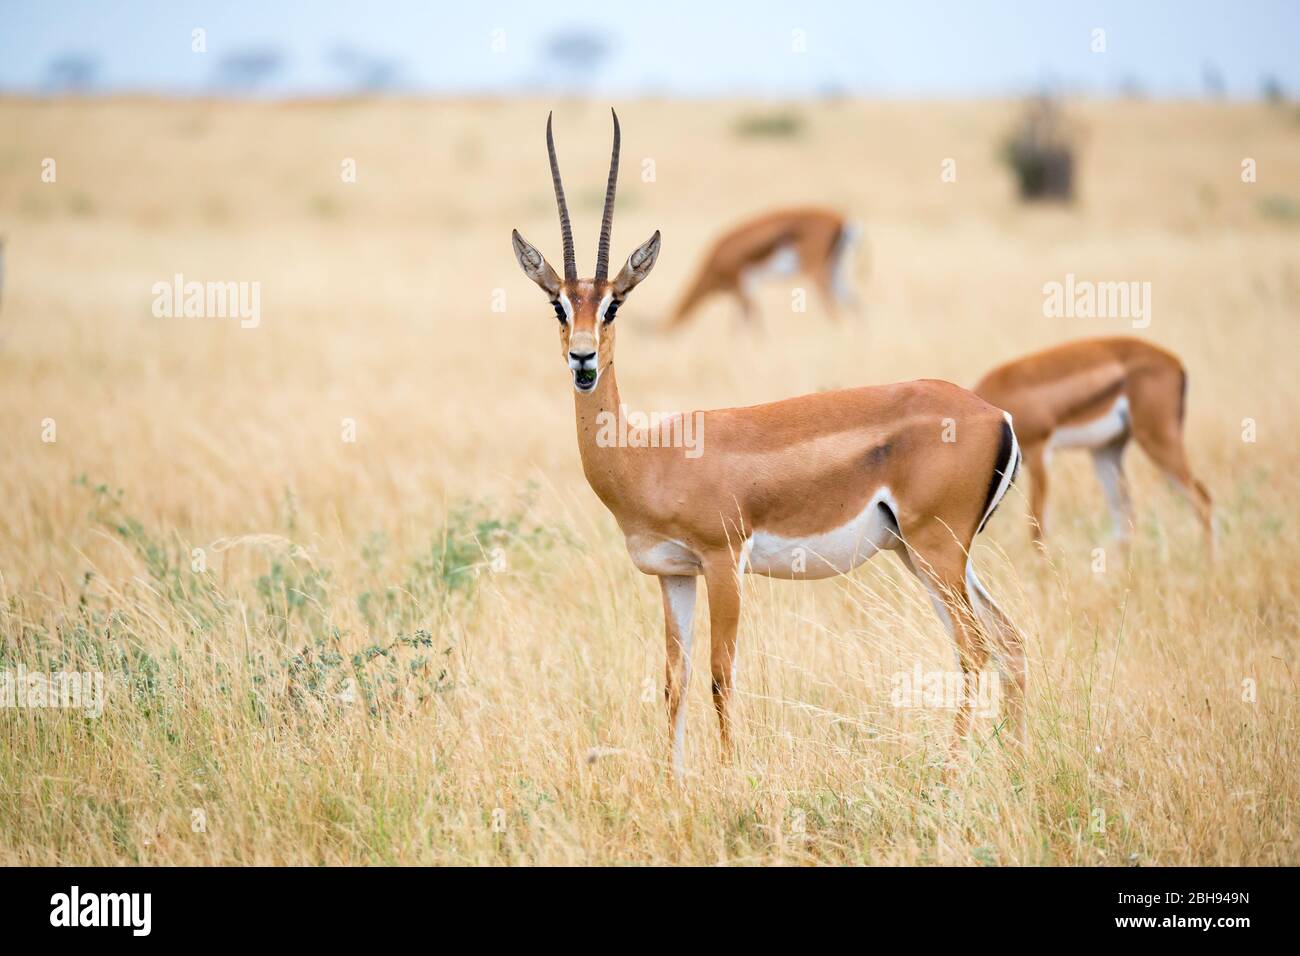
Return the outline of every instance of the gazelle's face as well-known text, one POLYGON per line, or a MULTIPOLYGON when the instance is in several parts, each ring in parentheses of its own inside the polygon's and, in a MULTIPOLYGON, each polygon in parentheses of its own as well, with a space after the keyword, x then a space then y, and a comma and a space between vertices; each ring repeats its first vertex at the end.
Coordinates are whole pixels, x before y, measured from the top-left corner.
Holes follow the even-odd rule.
POLYGON ((610 282, 598 283, 593 280, 579 280, 562 284, 556 299, 552 304, 559 326, 562 355, 572 375, 575 390, 583 392, 594 390, 602 373, 613 360, 615 333, 614 319, 618 308, 610 282))
POLYGON ((615 316, 628 294, 651 272, 659 252, 660 234, 657 230, 652 237, 636 249, 613 281, 608 279, 609 250, 618 167, 620 136, 618 121, 614 114, 614 142, 597 258, 596 277, 591 279, 577 279, 571 229, 552 138, 550 117, 547 123, 547 142, 564 246, 564 280, 535 247, 514 230, 513 247, 522 270, 545 294, 559 325, 561 352, 578 393, 594 392, 601 375, 613 360, 615 316))
POLYGON ((558 325, 562 357, 570 371, 575 389, 580 393, 593 392, 601 375, 613 360, 616 315, 629 293, 653 268, 660 247, 660 235, 658 231, 632 254, 615 280, 577 279, 563 282, 535 248, 516 232, 513 237, 516 254, 524 273, 536 282, 548 298, 558 325))

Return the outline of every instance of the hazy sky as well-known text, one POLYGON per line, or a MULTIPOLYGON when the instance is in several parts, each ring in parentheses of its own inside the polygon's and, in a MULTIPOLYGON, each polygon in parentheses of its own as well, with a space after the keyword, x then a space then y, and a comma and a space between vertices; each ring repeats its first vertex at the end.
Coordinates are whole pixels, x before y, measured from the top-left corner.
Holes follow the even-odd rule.
POLYGON ((1203 96, 1208 69, 1234 98, 1256 96, 1264 75, 1272 75, 1293 95, 1300 90, 1300 0, 1070 2, 1066 0, 919 0, 813 2, 665 0, 649 3, 573 0, 484 3, 398 0, 290 2, 286 0, 0 0, 0 90, 40 91, 56 56, 84 54, 98 62, 97 88, 183 94, 210 91, 223 57, 250 49, 279 51, 284 66, 265 83, 269 93, 327 93, 348 90, 356 83, 330 53, 344 47, 398 63, 398 86, 432 92, 514 92, 582 84, 593 93, 805 95, 832 87, 866 95, 969 96, 1019 93, 1043 87, 1112 94, 1130 83, 1155 96, 1203 96), (605 38, 611 49, 586 75, 561 70, 544 54, 550 37, 577 29, 605 38), (207 53, 191 51, 193 29, 206 30, 207 53), (1092 52, 1094 28, 1105 30, 1105 53, 1092 52), (795 50, 799 36, 807 38, 804 52, 795 50))

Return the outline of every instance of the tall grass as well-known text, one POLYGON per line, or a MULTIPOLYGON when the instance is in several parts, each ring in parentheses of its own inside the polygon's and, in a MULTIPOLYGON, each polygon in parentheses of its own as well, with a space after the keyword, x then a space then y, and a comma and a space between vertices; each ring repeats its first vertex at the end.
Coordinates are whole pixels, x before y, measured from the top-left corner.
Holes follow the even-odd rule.
MULTIPOLYGON (((1021 482, 974 550, 982 578, 1029 637, 1031 751, 1021 759, 1003 750, 996 718, 984 716, 949 771, 950 710, 893 706, 894 674, 951 668, 952 651, 923 591, 886 555, 848 577, 814 584, 747 579, 741 625, 737 755, 721 762, 706 678, 689 688, 686 779, 674 785, 666 771, 662 615, 656 583, 633 570, 616 527, 583 482, 574 445, 571 392, 546 305, 518 274, 507 241, 513 224, 548 251, 557 246, 537 104, 373 103, 360 107, 4 101, 0 121, 19 132, 0 168, 8 276, 0 328, 0 669, 103 671, 109 689, 102 717, 53 709, 0 709, 0 863, 637 863, 1249 864, 1300 862, 1297 822, 1297 397, 1287 358, 1297 350, 1294 262, 1280 224, 1257 215, 1257 194, 1236 178, 1244 138, 1276 184, 1300 181, 1295 124, 1266 108, 1143 104, 1079 105, 1093 133, 1078 170, 1085 199, 1070 210, 1018 210, 991 148, 1015 104, 850 104, 805 107, 819 136, 790 138, 789 150, 754 152, 727 123, 744 105, 649 103, 620 106, 627 155, 656 159, 655 182, 624 173, 617 248, 664 227, 662 261, 617 321, 623 396, 643 409, 746 404, 836 386, 936 375, 967 383, 1006 357, 1066 338, 1130 329, 1042 317, 1041 284, 1064 277, 1153 281, 1153 325, 1140 333, 1180 352, 1191 372, 1186 441, 1196 470, 1216 495, 1222 528, 1218 565, 1204 565, 1193 515, 1137 452, 1130 461, 1141 519, 1130 565, 1110 546, 1101 495, 1082 455, 1054 461, 1050 556, 1029 547, 1021 482), (737 335, 724 302, 710 306, 679 339, 656 338, 647 327, 674 298, 713 232, 759 203, 836 202, 866 224, 873 251, 866 323, 834 327, 818 312, 790 313, 788 287, 765 292, 766 338, 737 335), (188 278, 263 282, 262 324, 152 318, 149 286, 180 271, 188 278), (44 155, 59 156, 59 184, 34 176, 44 155), (959 157, 958 183, 939 182, 939 159, 959 157), (95 215, 76 215, 62 189, 87 197, 95 215), (456 152, 467 138, 483 145, 473 169, 456 152), (357 183, 338 180, 344 156, 357 158, 357 183), (346 213, 322 217, 313 196, 346 213)), ((591 109, 563 121, 566 183, 603 183, 608 115, 591 109)), ((707 674, 706 610, 697 611, 696 674, 707 674)), ((580 258, 594 240, 595 219, 576 224, 580 258)))

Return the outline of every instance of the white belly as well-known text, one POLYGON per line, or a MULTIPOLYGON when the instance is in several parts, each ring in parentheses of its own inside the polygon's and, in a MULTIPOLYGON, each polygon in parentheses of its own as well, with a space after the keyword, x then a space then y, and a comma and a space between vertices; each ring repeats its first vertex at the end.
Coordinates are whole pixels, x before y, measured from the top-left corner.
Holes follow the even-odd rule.
POLYGON ((1059 428, 1052 433, 1048 443, 1048 449, 1079 448, 1093 449, 1106 446, 1125 434, 1129 427, 1129 405, 1127 396, 1121 395, 1105 414, 1084 424, 1059 428))
POLYGON ((742 282, 751 292, 766 279, 792 276, 798 274, 801 268, 801 262, 796 248, 791 245, 778 247, 764 260, 742 271, 742 282))
MULTIPOLYGON (((740 546, 741 571, 781 578, 816 579, 832 577, 849 571, 868 560, 880 550, 893 547, 898 541, 892 515, 897 513, 897 507, 888 488, 880 487, 859 515, 843 525, 819 534, 800 537, 786 537, 756 529, 740 546), (889 509, 890 514, 881 508, 882 503, 889 509)), ((697 575, 702 573, 702 563, 696 552, 683 542, 652 534, 637 533, 626 536, 626 545, 634 565, 644 573, 662 576, 697 575)))
POLYGON ((897 540, 891 519, 879 506, 882 501, 892 508, 892 501, 887 489, 880 489, 860 514, 842 526, 820 534, 796 538, 788 538, 757 529, 744 546, 744 569, 750 572, 775 577, 818 579, 845 573, 869 559, 881 549, 891 547, 897 540))

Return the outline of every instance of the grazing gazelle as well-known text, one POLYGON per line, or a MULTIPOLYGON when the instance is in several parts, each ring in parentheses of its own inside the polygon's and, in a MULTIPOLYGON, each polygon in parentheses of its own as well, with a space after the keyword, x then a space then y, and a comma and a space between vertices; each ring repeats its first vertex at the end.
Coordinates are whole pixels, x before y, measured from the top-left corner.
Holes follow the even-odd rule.
POLYGON ((1213 554, 1213 514, 1210 494, 1189 468, 1182 440, 1188 378, 1181 361, 1168 351, 1132 337, 1112 337, 1071 342, 1017 359, 990 371, 973 389, 979 396, 1010 413, 1031 480, 1032 535, 1041 542, 1044 532, 1048 461, 1053 450, 1068 448, 1090 449, 1111 513, 1117 538, 1127 543, 1133 519, 1131 500, 1122 460, 1130 438, 1135 439, 1157 465, 1190 500, 1202 524, 1208 551, 1213 554))
POLYGON ((849 282, 852 249, 860 230, 835 211, 817 208, 777 210, 738 225, 716 240, 666 325, 670 329, 685 323, 699 302, 717 292, 737 297, 745 323, 754 324, 759 317, 754 294, 762 279, 804 273, 812 279, 832 317, 837 317, 840 305, 857 312, 858 302, 849 282))
MULTIPOLYGON (((573 376, 578 447, 586 479, 616 519, 635 567, 660 579, 666 632, 666 699, 674 770, 681 772, 685 693, 689 676, 696 579, 702 575, 708 590, 712 689, 725 754, 731 743, 730 709, 743 572, 787 578, 823 578, 846 572, 881 550, 890 550, 928 587, 938 615, 951 631, 968 687, 993 654, 1009 679, 1005 690, 1018 740, 1023 738, 1026 665, 1021 638, 978 580, 968 558, 968 548, 1012 483, 1020 454, 1007 415, 966 390, 947 382, 927 381, 819 393, 769 404, 696 413, 702 453, 692 456, 632 427, 625 440, 611 441, 609 422, 623 416, 614 365, 615 315, 634 287, 649 275, 660 249, 659 231, 634 251, 614 278, 608 276, 610 238, 619 162, 620 131, 615 115, 613 149, 594 278, 578 279, 570 223, 548 118, 547 145, 563 240, 563 277, 515 230, 513 248, 524 273, 543 290, 556 314, 562 356, 573 376)), ((959 741, 971 722, 969 693, 957 705, 956 728, 959 741)))

